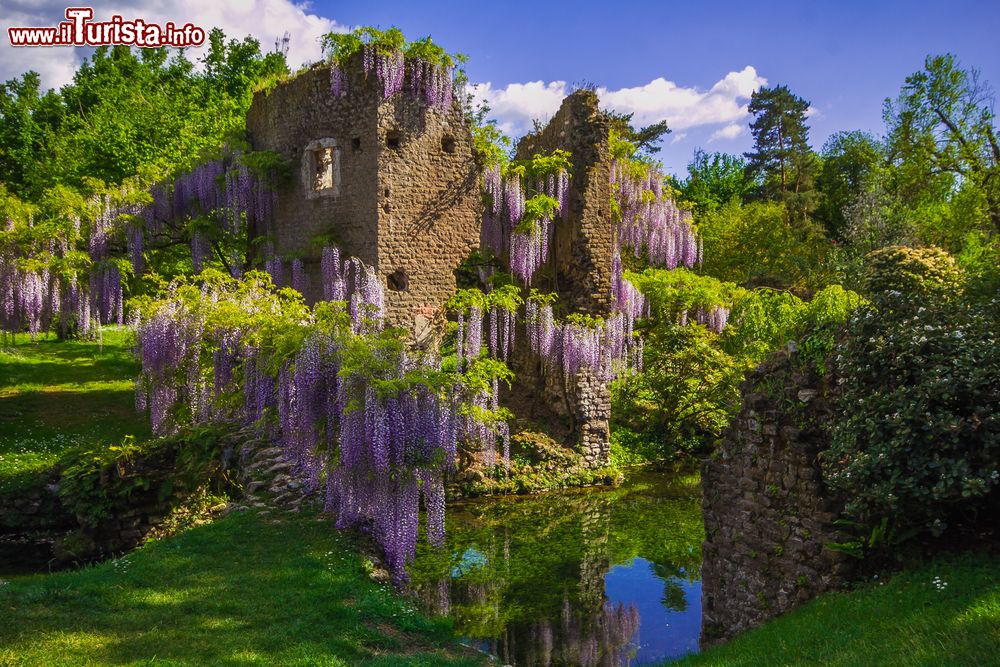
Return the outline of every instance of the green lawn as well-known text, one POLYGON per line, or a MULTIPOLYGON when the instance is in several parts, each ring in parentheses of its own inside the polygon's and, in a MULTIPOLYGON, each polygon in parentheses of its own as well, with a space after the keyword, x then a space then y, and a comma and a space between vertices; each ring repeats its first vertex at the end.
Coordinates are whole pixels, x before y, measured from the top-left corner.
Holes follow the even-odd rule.
POLYGON ((1000 664, 1000 556, 979 555, 955 559, 942 559, 928 565, 894 575, 883 585, 875 581, 854 591, 825 595, 793 612, 713 650, 670 664, 674 667, 798 665, 821 665, 833 667, 884 666, 973 667, 1000 664))
POLYGON ((51 466, 69 449, 83 445, 114 444, 130 433, 140 439, 149 437, 148 417, 136 412, 134 406, 134 379, 138 373, 138 364, 130 352, 130 333, 127 329, 105 328, 103 336, 103 350, 93 341, 73 341, 59 342, 51 338, 32 342, 24 335, 18 335, 14 346, 0 349, 0 492, 9 491, 27 483, 36 473, 51 466))
POLYGON ((410 603, 369 579, 349 538, 335 532, 328 518, 297 516, 275 520, 243 512, 148 545, 120 559, 78 571, 22 577, 0 585, 0 665, 480 665, 477 656, 459 652, 447 623, 421 617, 410 603))

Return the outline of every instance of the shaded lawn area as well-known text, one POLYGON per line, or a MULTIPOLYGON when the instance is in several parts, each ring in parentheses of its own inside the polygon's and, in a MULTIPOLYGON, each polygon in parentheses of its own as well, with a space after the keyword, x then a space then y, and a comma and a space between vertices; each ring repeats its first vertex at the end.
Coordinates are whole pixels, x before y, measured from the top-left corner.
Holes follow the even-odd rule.
POLYGON ((446 620, 430 620, 417 613, 411 603, 369 579, 349 537, 336 533, 328 518, 300 514, 273 520, 245 511, 146 546, 120 559, 77 571, 24 577, 0 585, 0 665, 480 665, 479 656, 457 645, 446 620))
POLYGON ((130 434, 141 440, 150 436, 147 416, 136 412, 134 405, 134 380, 140 368, 130 351, 131 332, 124 328, 108 327, 103 332, 103 349, 94 341, 56 341, 53 337, 32 343, 26 335, 18 335, 14 346, 0 350, 0 492, 14 490, 28 484, 37 473, 51 466, 67 451, 74 448, 117 443, 130 434))
POLYGON ((692 667, 714 666, 817 665, 852 667, 862 665, 960 667, 1000 665, 1000 555, 981 555, 942 559, 893 576, 883 585, 874 582, 854 591, 824 595, 794 612, 750 632, 729 643, 670 665, 692 667))

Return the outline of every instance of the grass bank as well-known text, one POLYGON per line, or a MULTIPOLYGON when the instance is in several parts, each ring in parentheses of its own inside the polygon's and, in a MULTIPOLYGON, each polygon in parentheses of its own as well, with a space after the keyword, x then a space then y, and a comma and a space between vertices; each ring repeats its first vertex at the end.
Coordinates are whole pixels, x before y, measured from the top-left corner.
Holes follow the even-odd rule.
MULTIPOLYGON (((0 579, 0 665, 480 665, 479 655, 459 647, 447 621, 424 618, 405 600, 371 580, 351 538, 337 533, 328 518, 294 514, 268 518, 248 511, 146 545, 124 557, 80 570, 0 579)), ((31 341, 19 335, 15 346, 0 351, 0 492, 16 492, 74 448, 117 444, 128 434, 142 440, 150 435, 146 417, 134 410, 133 379, 139 370, 129 351, 129 332, 105 329, 103 350, 94 342, 31 341)))
POLYGON ((130 351, 130 331, 110 326, 103 332, 103 347, 92 341, 57 341, 51 338, 33 342, 25 335, 18 335, 14 346, 0 349, 0 493, 16 489, 30 482, 40 472, 52 466, 63 454, 76 447, 118 443, 129 433, 140 440, 149 436, 148 419, 134 409, 134 379, 138 373, 138 365, 130 351))
POLYGON ((350 538, 334 531, 327 517, 291 515, 274 520, 248 512, 232 514, 216 522, 143 547, 122 558, 78 571, 22 577, 0 584, 0 604, 4 619, 0 626, 0 665, 475 665, 482 661, 456 644, 448 622, 428 619, 416 612, 412 604, 371 580, 350 538))
POLYGON ((853 667, 862 665, 960 667, 1000 665, 1000 555, 982 555, 940 559, 930 564, 896 574, 884 582, 874 581, 852 591, 824 595, 799 609, 724 645, 674 663, 670 667, 747 667, 821 664, 833 667, 853 667))

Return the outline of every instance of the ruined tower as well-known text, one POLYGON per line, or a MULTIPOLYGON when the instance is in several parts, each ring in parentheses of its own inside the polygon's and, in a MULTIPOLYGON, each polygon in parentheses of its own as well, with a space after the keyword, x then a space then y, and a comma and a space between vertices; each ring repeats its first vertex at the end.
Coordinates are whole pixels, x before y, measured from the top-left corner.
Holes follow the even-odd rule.
POLYGON ((374 267, 385 288, 387 322, 410 330, 418 342, 429 334, 443 304, 456 288, 454 269, 478 244, 481 204, 471 132, 461 104, 456 100, 446 109, 436 108, 403 92, 385 100, 376 73, 365 76, 360 57, 353 57, 341 66, 347 79, 346 94, 336 97, 331 91, 329 66, 318 65, 273 89, 256 93, 246 121, 253 149, 276 152, 292 162, 292 183, 280 190, 270 227, 251 231, 271 242, 275 256, 302 259, 308 279, 304 295, 310 304, 321 298, 320 258, 323 245, 332 245, 374 267))
MULTIPOLYGON (((613 161, 609 144, 609 119, 599 110, 597 94, 589 90, 580 90, 567 97, 558 111, 544 128, 521 139, 517 144, 516 159, 529 159, 535 154, 547 155, 558 149, 570 152, 571 170, 568 217, 557 222, 547 264, 539 273, 535 286, 541 290, 557 293, 561 314, 580 313, 603 317, 611 314, 614 308, 612 293, 612 263, 616 241, 612 216, 610 174, 613 161)), ((609 387, 586 368, 573 378, 566 379, 559 373, 544 372, 544 361, 529 351, 522 338, 513 361, 516 378, 512 398, 516 414, 529 416, 553 426, 551 435, 567 443, 573 443, 589 465, 595 467, 609 463, 611 400, 609 387)))

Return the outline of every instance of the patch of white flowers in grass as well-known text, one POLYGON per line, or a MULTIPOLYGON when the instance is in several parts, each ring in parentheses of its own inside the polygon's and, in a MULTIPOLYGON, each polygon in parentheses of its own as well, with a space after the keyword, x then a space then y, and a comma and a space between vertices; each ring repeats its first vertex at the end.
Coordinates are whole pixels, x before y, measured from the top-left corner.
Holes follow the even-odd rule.
POLYGON ((123 574, 127 573, 131 565, 131 561, 129 561, 127 557, 123 557, 111 561, 113 567, 118 574, 123 574))
POLYGON ((942 580, 939 576, 935 576, 931 582, 934 587, 940 592, 942 592, 947 588, 948 584, 946 581, 942 580))

